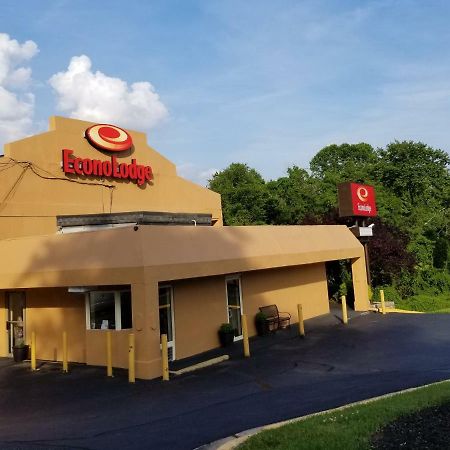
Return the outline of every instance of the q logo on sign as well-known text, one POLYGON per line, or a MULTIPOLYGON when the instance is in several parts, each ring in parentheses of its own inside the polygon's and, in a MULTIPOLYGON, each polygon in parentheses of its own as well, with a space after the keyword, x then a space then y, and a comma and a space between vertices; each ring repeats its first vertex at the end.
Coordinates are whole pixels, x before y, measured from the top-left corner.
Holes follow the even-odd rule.
POLYGON ((357 196, 361 202, 367 202, 368 200, 368 194, 369 196, 368 190, 364 187, 359 187, 357 190, 357 196))
POLYGON ((92 126, 85 131, 85 135, 89 142, 95 147, 104 150, 114 152, 120 152, 128 150, 132 147, 133 144, 131 136, 124 130, 116 126, 105 124, 99 124, 92 126))

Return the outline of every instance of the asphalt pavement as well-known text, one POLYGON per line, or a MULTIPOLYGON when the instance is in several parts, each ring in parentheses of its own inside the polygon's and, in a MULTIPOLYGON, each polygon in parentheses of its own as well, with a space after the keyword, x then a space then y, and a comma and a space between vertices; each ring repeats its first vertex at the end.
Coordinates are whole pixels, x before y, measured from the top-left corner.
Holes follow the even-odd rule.
POLYGON ((407 388, 450 378, 450 315, 418 315, 390 314, 385 316, 370 313, 355 317, 345 326, 332 314, 306 321, 306 339, 299 338, 295 327, 251 342, 252 358, 243 359, 239 343, 231 353, 231 359, 216 366, 177 377, 168 382, 158 380, 138 381, 133 385, 128 384, 126 372, 116 370, 114 379, 107 379, 103 368, 72 365, 70 374, 62 374, 59 364, 44 363, 37 373, 31 373, 27 363, 15 364, 8 359, 0 359, 0 449, 169 449, 191 449, 247 429, 311 413, 407 388))

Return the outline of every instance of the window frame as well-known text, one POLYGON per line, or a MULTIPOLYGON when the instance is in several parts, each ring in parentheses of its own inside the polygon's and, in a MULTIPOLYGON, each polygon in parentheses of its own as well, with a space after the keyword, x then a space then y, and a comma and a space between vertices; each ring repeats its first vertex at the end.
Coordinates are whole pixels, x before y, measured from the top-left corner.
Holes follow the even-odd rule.
MULTIPOLYGON (((171 312, 170 317, 172 328, 172 340, 168 342, 168 348, 171 349, 171 361, 176 360, 175 329, 175 322, 174 299, 174 286, 171 284, 163 284, 158 286, 158 294, 162 288, 168 288, 170 293, 170 305, 169 307, 171 312)), ((158 301, 158 311, 161 307, 158 301)), ((162 346, 160 343, 160 347, 162 350, 162 346)), ((161 336, 161 329, 160 334, 161 336)), ((159 321, 159 316, 158 319, 159 321)))
POLYGON ((126 289, 116 290, 98 290, 87 292, 85 296, 86 314, 86 330, 91 331, 91 330, 102 331, 108 331, 133 330, 133 311, 132 296, 131 289, 126 289), (109 328, 104 330, 95 328, 91 328, 91 310, 90 297, 92 293, 107 294, 114 294, 114 300, 115 328, 109 328), (131 312, 131 328, 122 328, 121 301, 121 292, 130 292, 131 312))
MULTIPOLYGON (((226 312, 227 322, 230 323, 229 312, 228 285, 228 281, 233 281, 238 280, 239 291, 240 311, 241 315, 244 314, 243 294, 242 291, 242 274, 240 273, 225 276, 225 298, 226 312)), ((241 325, 241 335, 234 337, 234 343, 243 339, 242 322, 241 325)))

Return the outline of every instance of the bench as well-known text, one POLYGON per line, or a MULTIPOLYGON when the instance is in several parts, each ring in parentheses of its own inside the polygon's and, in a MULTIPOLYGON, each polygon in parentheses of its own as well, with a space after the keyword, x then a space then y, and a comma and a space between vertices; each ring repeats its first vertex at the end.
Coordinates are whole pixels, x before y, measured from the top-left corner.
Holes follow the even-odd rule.
POLYGON ((280 328, 285 328, 289 326, 290 328, 290 321, 291 317, 290 313, 284 312, 279 312, 277 305, 273 304, 274 305, 270 305, 259 307, 260 312, 266 316, 266 320, 268 327, 270 331, 275 331, 280 328))

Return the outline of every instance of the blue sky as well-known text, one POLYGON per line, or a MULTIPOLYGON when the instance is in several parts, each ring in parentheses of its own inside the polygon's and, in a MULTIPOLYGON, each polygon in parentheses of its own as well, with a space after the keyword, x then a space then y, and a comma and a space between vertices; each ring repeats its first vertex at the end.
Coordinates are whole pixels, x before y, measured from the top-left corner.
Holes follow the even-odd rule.
POLYGON ((420 140, 447 151, 450 114, 450 3, 445 1, 344 1, 226 1, 143 1, 60 1, 2 0, 0 7, 0 32, 9 35, 0 48, 0 94, 9 98, 1 103, 21 112, 12 117, 6 107, 0 107, 0 140, 45 130, 48 116, 56 114, 91 119, 100 116, 119 125, 147 132, 149 144, 177 164, 180 174, 203 184, 213 171, 222 169, 232 162, 244 162, 257 169, 267 179, 280 177, 292 165, 307 167, 312 156, 323 146, 333 143, 366 141, 375 146, 383 146, 396 139, 420 140), (68 69, 71 59, 83 55, 89 59, 79 59, 68 69), (2 63, 9 67, 9 75, 2 76, 2 63), (74 82, 73 73, 81 70, 84 75, 74 82), (26 41, 33 41, 36 47, 23 47, 26 41), (11 71, 21 67, 30 73, 11 71), (116 109, 111 106, 120 103, 123 107, 116 109), (117 87, 120 93, 110 93, 117 87))

